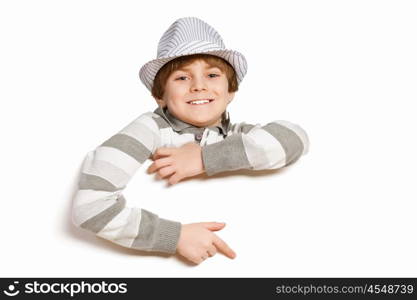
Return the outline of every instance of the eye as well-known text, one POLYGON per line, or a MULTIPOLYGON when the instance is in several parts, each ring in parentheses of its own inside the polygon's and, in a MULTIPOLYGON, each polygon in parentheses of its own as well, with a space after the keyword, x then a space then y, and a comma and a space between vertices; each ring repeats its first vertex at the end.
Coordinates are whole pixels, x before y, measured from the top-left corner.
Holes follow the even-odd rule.
POLYGON ((208 75, 212 78, 218 77, 221 75, 218 74, 212 73, 208 75), (215 76, 210 76, 213 75, 215 76))
POLYGON ((174 80, 185 80, 186 76, 181 76, 177 78, 174 80), (183 79, 183 78, 184 78, 185 79, 183 79))

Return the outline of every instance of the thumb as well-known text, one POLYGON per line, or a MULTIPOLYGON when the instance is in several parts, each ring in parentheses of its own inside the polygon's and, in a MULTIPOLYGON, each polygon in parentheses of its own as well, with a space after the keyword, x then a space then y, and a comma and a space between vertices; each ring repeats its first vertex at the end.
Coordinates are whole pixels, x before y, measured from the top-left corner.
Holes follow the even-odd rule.
POLYGON ((212 231, 217 231, 223 229, 225 225, 225 223, 219 222, 205 222, 201 224, 206 228, 212 231))

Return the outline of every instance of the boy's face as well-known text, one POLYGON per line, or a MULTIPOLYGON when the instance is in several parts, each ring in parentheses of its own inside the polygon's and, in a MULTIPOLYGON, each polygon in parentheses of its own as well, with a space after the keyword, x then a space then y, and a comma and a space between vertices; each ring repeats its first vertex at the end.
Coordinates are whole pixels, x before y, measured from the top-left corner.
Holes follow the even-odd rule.
POLYGON ((171 73, 165 85, 165 90, 162 99, 156 99, 157 103, 162 107, 168 106, 169 112, 177 118, 185 122, 198 127, 209 127, 221 124, 221 117, 227 106, 232 100, 234 96, 235 92, 228 93, 228 81, 226 75, 219 68, 210 66, 203 60, 197 60, 192 63, 182 68, 171 73), (206 99, 211 102, 197 103, 190 103, 194 100, 204 100, 206 99))

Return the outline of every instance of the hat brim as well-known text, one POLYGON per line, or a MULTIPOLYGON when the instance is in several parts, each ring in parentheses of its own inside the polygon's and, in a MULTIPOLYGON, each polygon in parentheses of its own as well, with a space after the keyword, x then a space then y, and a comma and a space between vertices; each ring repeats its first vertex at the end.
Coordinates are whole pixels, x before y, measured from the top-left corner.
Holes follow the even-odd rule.
POLYGON ((224 59, 230 63, 234 69, 236 73, 238 84, 242 81, 247 72, 247 63, 246 59, 243 54, 235 50, 225 49, 220 50, 204 51, 203 52, 199 51, 194 53, 190 53, 178 55, 170 56, 158 59, 151 60, 141 67, 139 73, 139 77, 143 84, 151 91, 152 89, 154 79, 157 73, 160 69, 164 65, 170 61, 178 57, 191 55, 196 54, 208 54, 216 56, 224 59))

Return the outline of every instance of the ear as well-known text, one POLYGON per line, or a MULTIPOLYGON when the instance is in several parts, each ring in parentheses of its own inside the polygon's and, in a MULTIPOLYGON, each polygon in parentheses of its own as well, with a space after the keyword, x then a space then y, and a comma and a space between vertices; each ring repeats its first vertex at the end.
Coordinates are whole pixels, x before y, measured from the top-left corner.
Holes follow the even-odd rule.
POLYGON ((235 94, 235 92, 231 92, 233 93, 229 93, 228 105, 229 104, 230 104, 234 98, 235 94))
POLYGON ((156 98, 154 98, 158 105, 159 106, 162 108, 166 107, 166 105, 167 105, 165 100, 156 98))

